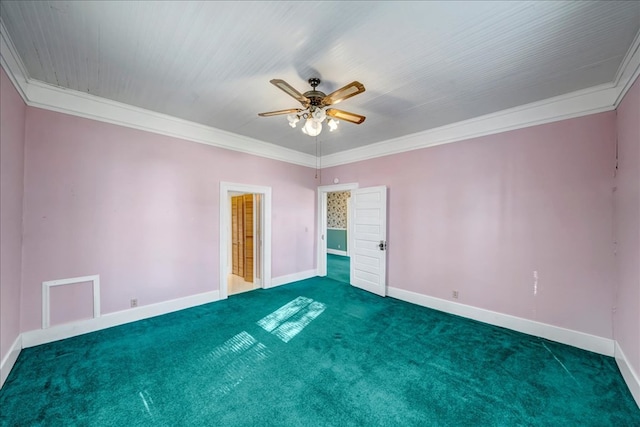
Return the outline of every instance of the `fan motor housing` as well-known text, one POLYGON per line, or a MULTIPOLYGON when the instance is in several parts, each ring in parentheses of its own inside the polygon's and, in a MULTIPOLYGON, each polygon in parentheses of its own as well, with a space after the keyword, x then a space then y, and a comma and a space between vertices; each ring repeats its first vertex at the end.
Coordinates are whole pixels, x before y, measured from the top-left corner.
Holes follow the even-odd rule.
POLYGON ((304 93, 303 96, 309 99, 311 106, 319 107, 323 106, 322 101, 326 96, 323 92, 315 90, 320 83, 322 81, 318 78, 311 78, 307 80, 313 89, 304 93))
POLYGON ((312 106, 318 107, 322 106, 322 100, 327 96, 322 92, 314 90, 303 93, 303 96, 309 99, 311 107, 312 106))

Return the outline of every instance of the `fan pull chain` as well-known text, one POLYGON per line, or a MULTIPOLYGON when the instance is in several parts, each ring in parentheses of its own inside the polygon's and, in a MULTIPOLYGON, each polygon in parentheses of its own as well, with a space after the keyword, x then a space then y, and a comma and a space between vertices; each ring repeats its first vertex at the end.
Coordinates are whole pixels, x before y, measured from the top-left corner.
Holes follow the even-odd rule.
POLYGON ((321 180, 321 150, 319 146, 318 137, 319 136, 315 136, 316 152, 316 170, 315 179, 317 180, 321 180))

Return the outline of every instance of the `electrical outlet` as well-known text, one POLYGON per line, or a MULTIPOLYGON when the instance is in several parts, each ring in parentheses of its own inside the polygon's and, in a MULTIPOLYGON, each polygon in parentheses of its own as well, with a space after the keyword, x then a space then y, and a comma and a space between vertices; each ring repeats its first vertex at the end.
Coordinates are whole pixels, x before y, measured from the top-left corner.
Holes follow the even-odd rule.
POLYGON ((130 306, 132 307, 136 307, 138 306, 138 302, 137 298, 134 298, 130 300, 130 306))
POLYGON ((453 290, 452 295, 452 296, 454 299, 458 299, 459 296, 459 292, 457 290, 453 290))
POLYGON ((338 245, 338 249, 341 249, 341 245, 338 245))

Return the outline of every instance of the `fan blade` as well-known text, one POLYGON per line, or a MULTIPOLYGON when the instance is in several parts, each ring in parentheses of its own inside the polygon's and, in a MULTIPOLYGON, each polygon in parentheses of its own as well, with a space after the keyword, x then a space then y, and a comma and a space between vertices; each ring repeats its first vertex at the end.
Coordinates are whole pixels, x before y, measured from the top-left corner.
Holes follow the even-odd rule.
POLYGON ((359 94, 365 91, 364 85, 357 81, 355 81, 339 89, 326 96, 321 102, 325 105, 333 105, 338 103, 344 100, 359 94))
POLYGON ((278 115, 291 114, 298 113, 304 110, 300 109, 288 109, 286 110, 281 110, 262 113, 257 114, 262 117, 266 117, 278 115))
POLYGON ((269 81, 271 83, 288 94, 289 95, 299 101, 303 106, 307 107, 311 101, 304 96, 289 84, 283 80, 279 79, 273 79, 269 81))
POLYGON ((367 117, 357 114, 348 112, 341 110, 331 108, 326 110, 326 115, 339 120, 344 120, 352 123, 359 124, 363 123, 367 117))

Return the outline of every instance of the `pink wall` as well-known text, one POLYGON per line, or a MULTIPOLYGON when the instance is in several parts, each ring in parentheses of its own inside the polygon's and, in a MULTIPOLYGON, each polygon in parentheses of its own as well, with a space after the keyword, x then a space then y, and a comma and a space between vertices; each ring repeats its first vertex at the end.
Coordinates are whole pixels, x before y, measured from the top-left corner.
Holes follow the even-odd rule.
MULTIPOLYGON (((26 141, 22 307, 22 331, 40 328, 41 281, 92 274, 102 275, 102 313, 127 309, 132 296, 145 305, 218 289, 219 181, 272 186, 273 190, 273 277, 314 269, 315 186, 314 170, 306 168, 36 108, 26 108, 26 127, 8 125, 25 121, 25 107, 3 73, 2 121, 3 245, 3 341, 6 315, 17 319, 17 306, 5 311, 5 301, 19 301, 19 285, 7 287, 5 263, 19 265, 20 251, 5 252, 5 222, 20 220, 21 210, 5 216, 5 197, 22 197, 14 177, 21 176, 20 161, 11 162, 15 170, 5 167, 5 141, 26 141), (5 183, 12 183, 13 193, 4 191, 5 183)), ((454 288, 460 292, 459 302, 612 339, 615 263, 611 249, 613 164, 616 122, 615 113, 604 113, 327 169, 321 174, 326 185, 335 177, 364 186, 386 184, 389 188, 389 238, 388 285, 448 300, 454 288), (534 270, 539 278, 534 293, 534 270)), ((633 218, 633 183, 637 210, 638 138, 632 119, 638 113, 638 82, 621 107, 617 122, 621 138, 630 134, 628 148, 631 180, 620 171, 617 198, 631 190, 631 196, 617 203, 618 231, 639 226, 623 218, 633 218)), ((638 319, 637 272, 629 261, 618 265, 621 272, 628 271, 630 299, 621 294, 615 334, 638 362, 638 329, 621 327, 638 319)), ((79 286, 52 297, 52 320, 56 323, 87 317, 87 287, 79 286)))
MULTIPOLYGON (((141 306, 219 289, 219 183, 223 181, 272 187, 273 200, 272 237, 272 275, 276 277, 314 268, 315 181, 312 169, 150 133, 35 108, 28 108, 26 135, 25 215, 22 331, 41 328, 41 281, 96 274, 100 274, 102 313, 128 309, 130 298, 137 297, 141 306)), ((70 320, 84 317, 85 313, 71 301, 64 308, 70 320)))
POLYGON ((24 152, 25 104, 13 86, 5 72, 2 68, 0 74, 0 237, 0 360, 4 359, 13 343, 20 333, 20 298, 22 250, 23 188, 24 166, 24 152))
POLYGON ((610 112, 523 129, 326 169, 322 173, 323 184, 330 184, 336 176, 342 183, 357 182, 362 186, 388 185, 388 286, 449 300, 454 289, 460 292, 459 303, 470 305, 612 339, 612 317, 614 270, 612 247, 612 197, 615 132, 615 112, 610 112), (537 293, 534 289, 534 270, 538 274, 537 293))
POLYGON ((614 320, 615 338, 636 373, 640 373, 640 79, 636 81, 617 109, 618 156, 619 160, 616 181, 617 190, 614 194, 614 219, 617 244, 616 262, 618 283, 616 309, 614 320))

